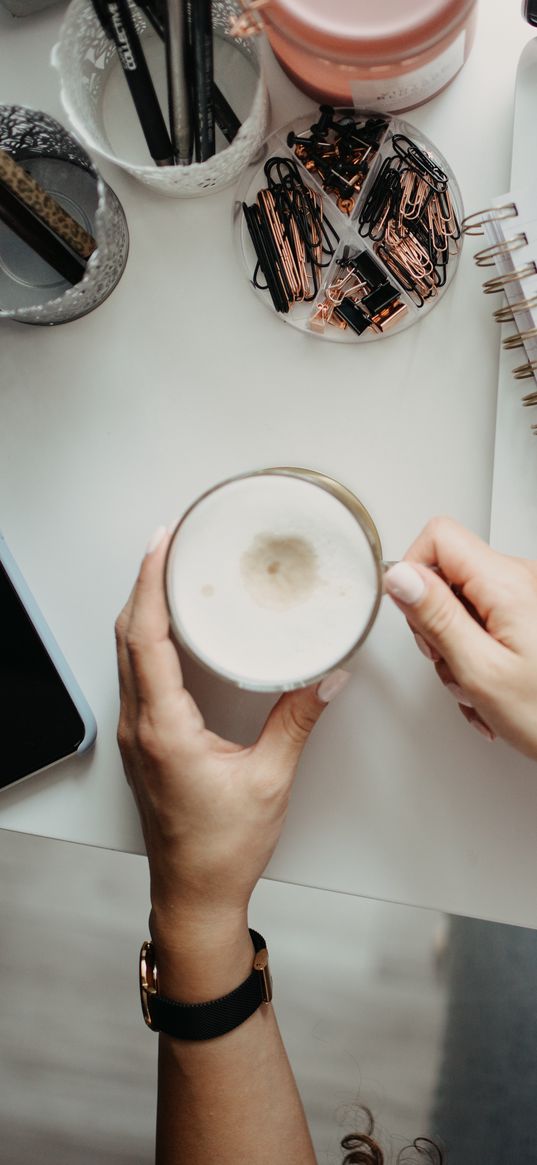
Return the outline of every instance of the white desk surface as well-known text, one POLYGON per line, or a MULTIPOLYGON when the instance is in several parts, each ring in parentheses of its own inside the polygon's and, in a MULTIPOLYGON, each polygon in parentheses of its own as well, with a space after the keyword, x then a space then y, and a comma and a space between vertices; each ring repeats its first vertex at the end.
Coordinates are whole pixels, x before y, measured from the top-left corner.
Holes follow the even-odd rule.
MULTIPOLYGON (((148 536, 159 523, 171 523, 205 487, 237 471, 268 464, 300 464, 319 468, 349 484, 373 511, 389 559, 401 555, 430 515, 447 512, 488 536, 499 341, 467 242, 456 280, 440 306, 413 329, 378 344, 341 348, 295 332, 266 310, 253 295, 234 255, 231 225, 233 189, 200 200, 163 200, 111 166, 100 167, 126 207, 132 250, 123 279, 111 298, 88 318, 54 330, 2 322, 0 326, 0 521, 5 535, 97 716, 100 736, 93 756, 58 767, 0 795, 0 827, 136 852, 143 848, 136 816, 114 741, 118 705, 112 622, 130 587, 148 536)), ((386 602, 369 641, 353 665, 353 679, 340 699, 328 709, 303 760, 286 830, 268 872, 273 878, 537 926, 537 770, 502 745, 491 746, 471 731, 416 649, 398 612, 386 602)), ((521 46, 532 36, 514 2, 483 0, 474 52, 452 87, 408 117, 437 143, 457 174, 467 211, 479 209, 509 186, 514 79, 521 46)), ((63 12, 59 7, 22 22, 0 15, 0 101, 26 103, 62 118, 56 75, 47 65, 63 12)), ((240 719, 251 735, 263 709, 249 696, 232 712, 230 694, 204 693, 211 725, 230 727, 240 719)), ((270 61, 269 70, 275 127, 311 105, 270 61)))

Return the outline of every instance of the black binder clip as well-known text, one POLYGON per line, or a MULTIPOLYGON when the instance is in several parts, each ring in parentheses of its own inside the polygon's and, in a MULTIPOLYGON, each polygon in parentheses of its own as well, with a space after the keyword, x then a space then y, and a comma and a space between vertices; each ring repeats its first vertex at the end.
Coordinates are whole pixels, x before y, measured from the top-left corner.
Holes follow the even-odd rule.
POLYGON ((360 336, 366 329, 370 327, 371 321, 369 317, 362 311, 352 299, 346 297, 333 309, 336 316, 347 323, 356 334, 360 336))

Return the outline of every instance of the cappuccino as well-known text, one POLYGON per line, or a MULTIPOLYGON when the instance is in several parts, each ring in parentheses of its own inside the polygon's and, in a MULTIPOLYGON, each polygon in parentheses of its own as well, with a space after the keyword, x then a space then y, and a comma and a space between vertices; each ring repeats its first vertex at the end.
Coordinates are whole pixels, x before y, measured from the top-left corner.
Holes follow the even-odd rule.
POLYGON ((362 521, 344 502, 316 481, 291 471, 267 471, 233 479, 213 489, 193 505, 177 526, 167 558, 166 587, 172 626, 179 642, 205 666, 241 687, 256 690, 284 690, 309 684, 339 665, 361 641, 373 620, 379 601, 379 561, 362 521))

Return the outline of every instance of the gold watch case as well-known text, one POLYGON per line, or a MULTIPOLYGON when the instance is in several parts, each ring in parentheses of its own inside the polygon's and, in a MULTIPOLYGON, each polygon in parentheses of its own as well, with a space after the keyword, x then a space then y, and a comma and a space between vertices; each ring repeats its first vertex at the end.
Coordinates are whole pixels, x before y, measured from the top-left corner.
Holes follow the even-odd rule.
MULTIPOLYGON (((149 1007, 149 996, 158 994, 158 975, 153 946, 151 940, 145 940, 141 947, 139 965, 139 980, 141 1004, 144 1021, 150 1029, 154 1030, 149 1007)), ((270 971, 268 951, 265 946, 255 954, 253 969, 261 975, 262 1003, 267 1004, 271 1003, 273 992, 273 985, 270 971)))
POLYGON ((153 1030, 153 1026, 149 1009, 148 999, 150 995, 156 995, 158 992, 158 977, 152 942, 148 940, 143 943, 140 953, 139 972, 140 998, 144 1021, 149 1028, 153 1030))

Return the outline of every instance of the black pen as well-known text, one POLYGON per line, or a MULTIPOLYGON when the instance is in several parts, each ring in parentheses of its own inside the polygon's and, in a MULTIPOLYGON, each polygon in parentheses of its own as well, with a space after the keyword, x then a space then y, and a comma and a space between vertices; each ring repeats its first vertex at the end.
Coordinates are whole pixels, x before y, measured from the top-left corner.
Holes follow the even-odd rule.
MULTIPOLYGON (((241 127, 241 123, 231 106, 215 81, 213 80, 214 119, 217 125, 229 144, 233 141, 241 127)), ((161 39, 165 42, 166 34, 163 16, 159 0, 139 0, 139 5, 161 39)), ((188 26, 190 22, 187 13, 189 9, 189 4, 182 0, 184 6, 183 13, 186 23, 183 27, 185 35, 185 51, 187 60, 191 52, 188 37, 188 26)), ((185 73, 188 86, 188 69, 185 61, 185 73)))
POLYGON ((130 10, 128 0, 92 0, 94 9, 104 31, 115 43, 120 61, 151 156, 158 166, 174 165, 174 153, 168 130, 166 126, 136 28, 130 10))
POLYGON ((222 92, 213 80, 214 117, 217 124, 229 143, 233 141, 241 127, 241 123, 222 92))
POLYGON ((20 200, 6 184, 0 182, 0 219, 44 261, 58 273, 67 283, 74 285, 83 278, 86 268, 85 260, 69 248, 56 233, 47 226, 45 222, 36 215, 27 204, 20 200))
POLYGON ((213 92, 213 69, 212 7, 211 0, 188 0, 186 8, 189 25, 189 44, 191 56, 192 117, 197 160, 203 162, 215 154, 215 134, 213 92))

